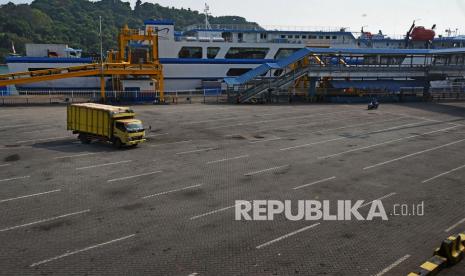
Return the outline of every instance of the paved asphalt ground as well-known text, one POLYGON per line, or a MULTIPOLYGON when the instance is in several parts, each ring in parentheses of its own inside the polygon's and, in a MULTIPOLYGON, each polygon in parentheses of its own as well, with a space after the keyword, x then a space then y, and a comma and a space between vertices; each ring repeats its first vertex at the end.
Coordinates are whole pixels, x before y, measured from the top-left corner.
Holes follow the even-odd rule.
MULTIPOLYGON (((378 111, 367 111, 364 105, 297 105, 293 106, 225 105, 136 106, 135 110, 147 126, 151 125, 148 142, 135 149, 116 150, 105 144, 82 145, 65 128, 65 106, 0 108, 0 275, 392 275, 406 275, 428 259, 441 241, 450 235, 465 231, 465 103, 384 105, 378 111), (382 200, 389 217, 389 221, 288 221, 282 215, 271 221, 235 221, 234 216, 235 200, 314 200, 382 200), (392 216, 394 204, 421 204, 425 205, 424 216, 392 216)), ((465 275, 464 262, 440 275, 465 275)), ((370 208, 366 207, 360 212, 365 215, 370 208)))

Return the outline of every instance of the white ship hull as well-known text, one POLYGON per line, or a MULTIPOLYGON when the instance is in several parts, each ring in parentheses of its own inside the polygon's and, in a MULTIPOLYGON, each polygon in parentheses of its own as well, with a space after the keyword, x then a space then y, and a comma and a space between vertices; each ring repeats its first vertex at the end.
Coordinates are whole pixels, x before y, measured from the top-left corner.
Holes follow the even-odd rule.
MULTIPOLYGON (((189 90, 203 88, 206 81, 216 81, 221 82, 222 78, 237 76, 266 62, 273 62, 286 56, 280 53, 288 51, 287 56, 299 49, 306 47, 345 48, 386 48, 397 49, 406 47, 404 39, 395 39, 385 38, 368 40, 355 37, 352 33, 342 29, 334 31, 296 31, 236 30, 223 29, 211 30, 192 30, 180 35, 174 30, 174 24, 170 21, 157 21, 149 20, 145 22, 147 28, 155 28, 169 31, 165 33, 160 33, 159 50, 160 61, 163 65, 166 91, 189 90), (241 51, 246 51, 241 57, 241 51)), ((90 59, 68 59, 62 62, 56 58, 23 57, 6 59, 11 73, 38 69, 74 66, 90 63, 90 59)), ((98 77, 83 77, 27 84, 16 86, 20 90, 31 89, 48 90, 99 89, 100 84, 98 77)), ((465 46, 465 39, 441 39, 432 46, 446 48, 465 46)), ((410 47, 420 48, 426 47, 423 43, 418 43, 410 47)))

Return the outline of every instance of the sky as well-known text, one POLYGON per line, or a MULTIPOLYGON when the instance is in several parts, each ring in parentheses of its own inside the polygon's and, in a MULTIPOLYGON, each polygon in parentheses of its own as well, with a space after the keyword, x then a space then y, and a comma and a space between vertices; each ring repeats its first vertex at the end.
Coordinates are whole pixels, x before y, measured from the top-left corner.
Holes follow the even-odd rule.
MULTIPOLYGON (((381 29, 385 33, 402 35, 406 33, 415 18, 418 25, 423 25, 430 28, 434 23, 438 25, 437 33, 444 33, 446 29, 457 30, 460 34, 465 34, 465 0, 206 0, 202 1, 196 0, 147 0, 143 2, 159 3, 159 5, 189 8, 203 11, 205 2, 209 4, 212 16, 225 15, 237 15, 265 26, 292 26, 348 27, 352 31, 359 31, 363 25, 367 31, 376 32, 381 29)), ((8 2, 21 3, 32 2, 27 0, 0 0, 0 5, 8 2)), ((137 0, 127 0, 133 4, 137 0)))

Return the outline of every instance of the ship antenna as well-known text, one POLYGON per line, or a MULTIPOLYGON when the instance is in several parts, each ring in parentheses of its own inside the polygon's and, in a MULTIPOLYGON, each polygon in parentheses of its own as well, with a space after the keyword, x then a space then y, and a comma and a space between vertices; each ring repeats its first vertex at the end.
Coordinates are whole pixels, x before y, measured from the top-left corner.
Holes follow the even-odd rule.
POLYGON ((209 10, 210 12, 210 8, 207 3, 205 3, 205 7, 204 11, 205 15, 205 28, 206 30, 210 30, 211 28, 211 26, 209 22, 208 16, 210 15, 209 10))

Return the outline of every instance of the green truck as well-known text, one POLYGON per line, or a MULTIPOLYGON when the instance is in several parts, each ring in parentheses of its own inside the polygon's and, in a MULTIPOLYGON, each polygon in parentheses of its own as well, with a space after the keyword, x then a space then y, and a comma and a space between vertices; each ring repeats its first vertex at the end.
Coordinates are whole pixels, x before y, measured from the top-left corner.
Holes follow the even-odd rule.
POLYGON ((120 148, 123 146, 136 146, 141 143, 146 141, 145 136, 145 130, 141 121, 135 118, 135 113, 131 108, 91 103, 85 103, 81 104, 72 104, 67 107, 67 129, 73 131, 73 134, 78 134, 78 138, 82 143, 87 144, 94 140, 113 143, 115 147, 120 148))

